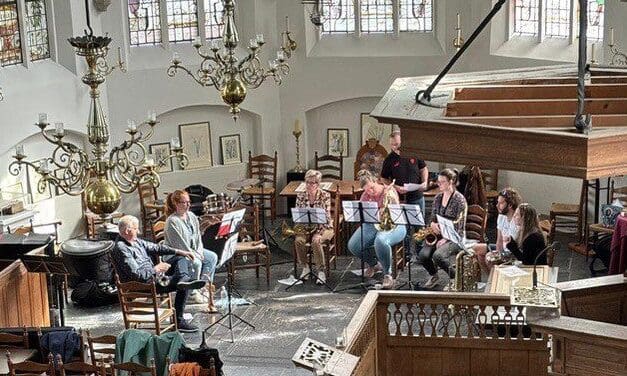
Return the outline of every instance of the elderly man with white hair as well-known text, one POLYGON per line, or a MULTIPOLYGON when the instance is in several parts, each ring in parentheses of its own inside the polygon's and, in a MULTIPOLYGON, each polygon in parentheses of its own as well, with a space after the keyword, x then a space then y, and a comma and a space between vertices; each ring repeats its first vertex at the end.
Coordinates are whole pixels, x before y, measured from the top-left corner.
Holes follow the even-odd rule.
POLYGON ((206 283, 201 280, 192 280, 192 262, 194 258, 193 253, 137 238, 139 221, 135 216, 126 215, 119 220, 119 234, 112 252, 112 257, 121 282, 135 281, 142 282, 156 282, 158 276, 164 274, 170 277, 170 282, 165 286, 155 283, 158 293, 177 291, 174 304, 176 310, 178 330, 182 332, 193 332, 199 329, 183 319, 183 313, 187 297, 187 290, 202 288, 206 283), (173 255, 167 262, 159 262, 156 266, 150 256, 173 255))

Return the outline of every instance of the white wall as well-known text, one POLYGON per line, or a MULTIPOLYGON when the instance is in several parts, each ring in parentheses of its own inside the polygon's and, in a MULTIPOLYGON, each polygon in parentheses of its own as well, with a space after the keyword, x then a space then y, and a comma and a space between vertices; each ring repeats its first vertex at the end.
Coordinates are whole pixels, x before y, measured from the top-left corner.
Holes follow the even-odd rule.
MULTIPOLYGON (((194 69, 199 60, 190 44, 183 43, 166 47, 130 48, 127 43, 126 0, 114 0, 106 13, 92 12, 92 22, 97 30, 107 31, 113 39, 112 48, 121 45, 129 70, 127 74, 113 73, 102 88, 103 104, 109 115, 113 145, 123 141, 127 118, 141 120, 148 110, 155 110, 163 122, 151 143, 167 141, 179 122, 198 119, 211 121, 214 159, 219 159, 218 134, 242 133, 242 151, 245 158, 247 145, 258 153, 271 154, 278 149, 280 185, 285 179, 285 171, 295 166, 295 148, 292 133, 294 121, 298 118, 305 131, 301 140, 301 160, 310 162, 315 150, 326 150, 326 127, 350 128, 351 157, 357 151, 359 113, 372 107, 397 77, 436 74, 454 53, 452 44, 456 13, 461 12, 465 38, 491 8, 492 0, 441 0, 436 2, 436 34, 416 37, 416 47, 403 50, 412 40, 378 36, 369 40, 356 39, 350 48, 340 45, 340 50, 325 52, 312 36, 312 27, 299 0, 248 0, 239 2, 238 25, 242 44, 258 32, 264 32, 267 42, 261 62, 274 55, 285 14, 290 16, 291 31, 300 46, 290 61, 291 72, 280 87, 266 81, 259 89, 250 90, 242 106, 245 111, 237 123, 232 122, 215 89, 202 88, 183 73, 171 78, 165 74, 173 51, 178 51, 184 63, 194 69), (362 56, 364 47, 372 56, 362 56)), ((85 26, 80 0, 56 1, 54 18, 60 35, 55 37, 60 65, 50 62, 35 64, 28 68, 11 67, 0 70, 0 83, 5 93, 5 101, 0 104, 0 128, 8 135, 0 140, 0 153, 6 153, 36 129, 31 125, 39 112, 49 112, 51 118, 63 120, 72 129, 83 130, 88 108, 87 91, 73 71, 84 71, 83 63, 73 57, 65 39, 71 34, 79 35, 85 26)), ((500 184, 518 186, 528 200, 546 213, 551 201, 577 202, 580 183, 573 180, 503 171, 500 184)), ((459 72, 544 65, 554 62, 526 57, 496 56, 504 42, 490 37, 494 30, 488 27, 452 71, 459 72)), ((164 174, 162 191, 172 188, 171 182, 188 184, 202 178, 212 189, 243 177, 245 169, 243 165, 238 168, 214 167, 207 170, 164 174)), ((621 22, 627 15, 627 2, 606 1, 606 31, 614 25, 616 40, 621 48, 627 48, 627 27, 621 22)), ((347 172, 352 171, 352 163, 347 160, 347 172)), ((134 199, 135 195, 130 195, 124 202, 134 199)))

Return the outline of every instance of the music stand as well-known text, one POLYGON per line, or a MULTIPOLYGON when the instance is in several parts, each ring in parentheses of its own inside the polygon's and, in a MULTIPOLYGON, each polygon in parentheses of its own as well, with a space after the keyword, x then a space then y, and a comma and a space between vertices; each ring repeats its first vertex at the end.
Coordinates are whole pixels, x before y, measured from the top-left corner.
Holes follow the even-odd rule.
MULTIPOLYGON (((327 214, 325 208, 316 208, 306 207, 304 208, 291 208, 292 215, 292 219, 295 225, 297 224, 310 225, 314 224, 317 225, 327 224, 327 214)), ((311 276, 316 284, 318 280, 331 291, 334 291, 327 283, 319 278, 312 270, 312 260, 313 248, 310 243, 310 249, 308 253, 308 257, 309 273, 297 279, 289 286, 285 289, 286 291, 297 284, 300 280, 303 282, 311 276)))
MULTIPOLYGON (((389 204, 388 207, 393 224, 405 226, 407 231, 409 230, 409 226, 424 226, 425 224, 421 209, 419 205, 411 204, 389 204)), ((409 290, 413 290, 413 286, 411 276, 411 259, 408 263, 408 281, 397 287, 397 289, 401 289, 405 284, 409 284, 409 290)))
POLYGON ((54 309, 58 307, 59 311, 60 327, 65 326, 64 311, 64 303, 65 299, 63 289, 60 285, 59 276, 63 276, 71 274, 64 262, 63 257, 51 256, 29 255, 20 255, 21 260, 28 272, 45 274, 50 276, 49 284, 52 289, 52 294, 56 299, 57 307, 54 307, 54 300, 52 303, 54 309))
MULTIPOLYGON (((236 250, 239 228, 246 209, 243 209, 225 214, 221 224, 220 229, 228 229, 228 234, 224 235, 220 235, 220 230, 218 232, 218 237, 228 237, 221 255, 220 262, 217 267, 221 267, 227 263, 232 263, 236 250)), ((229 276, 227 271, 227 295, 228 299, 227 308, 227 313, 223 314, 217 321, 213 323, 203 330, 202 335, 202 343, 205 343, 205 336, 207 331, 216 325, 220 325, 229 329, 231 338, 231 343, 234 343, 233 328, 240 322, 245 324, 254 329, 256 327, 236 314, 232 312, 232 302, 233 278, 229 276), (228 320, 228 324, 223 324, 222 320, 228 320), (233 324, 233 317, 239 321, 233 324)))
POLYGON ((379 208, 377 202, 361 201, 343 201, 342 205, 345 222, 360 224, 360 237, 362 256, 360 259, 361 273, 361 282, 357 284, 348 286, 341 289, 334 289, 333 292, 339 292, 355 288, 360 288, 365 291, 367 291, 370 285, 366 285, 365 280, 364 271, 366 251, 364 248, 363 239, 363 224, 368 223, 375 224, 380 222, 379 217, 379 208))

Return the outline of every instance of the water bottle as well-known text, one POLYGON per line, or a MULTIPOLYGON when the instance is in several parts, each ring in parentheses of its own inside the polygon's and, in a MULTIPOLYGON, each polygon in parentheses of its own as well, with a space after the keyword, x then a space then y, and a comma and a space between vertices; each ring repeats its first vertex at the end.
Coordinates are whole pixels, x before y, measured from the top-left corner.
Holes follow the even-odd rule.
POLYGON ((227 304, 228 298, 228 294, 225 286, 222 286, 220 289, 220 305, 224 308, 226 307, 228 303, 227 304))

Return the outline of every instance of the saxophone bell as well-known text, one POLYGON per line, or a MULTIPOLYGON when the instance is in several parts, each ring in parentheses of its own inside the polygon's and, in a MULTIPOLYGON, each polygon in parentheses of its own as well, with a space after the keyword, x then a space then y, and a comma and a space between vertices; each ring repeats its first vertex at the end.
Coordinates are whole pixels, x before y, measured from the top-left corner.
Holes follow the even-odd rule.
POLYGON ((391 184, 385 187, 384 197, 383 202, 383 206, 380 212, 380 223, 373 226, 379 231, 390 231, 396 228, 396 224, 394 224, 392 220, 391 215, 389 208, 389 204, 394 202, 396 197, 396 192, 394 188, 395 180, 393 180, 391 184))

